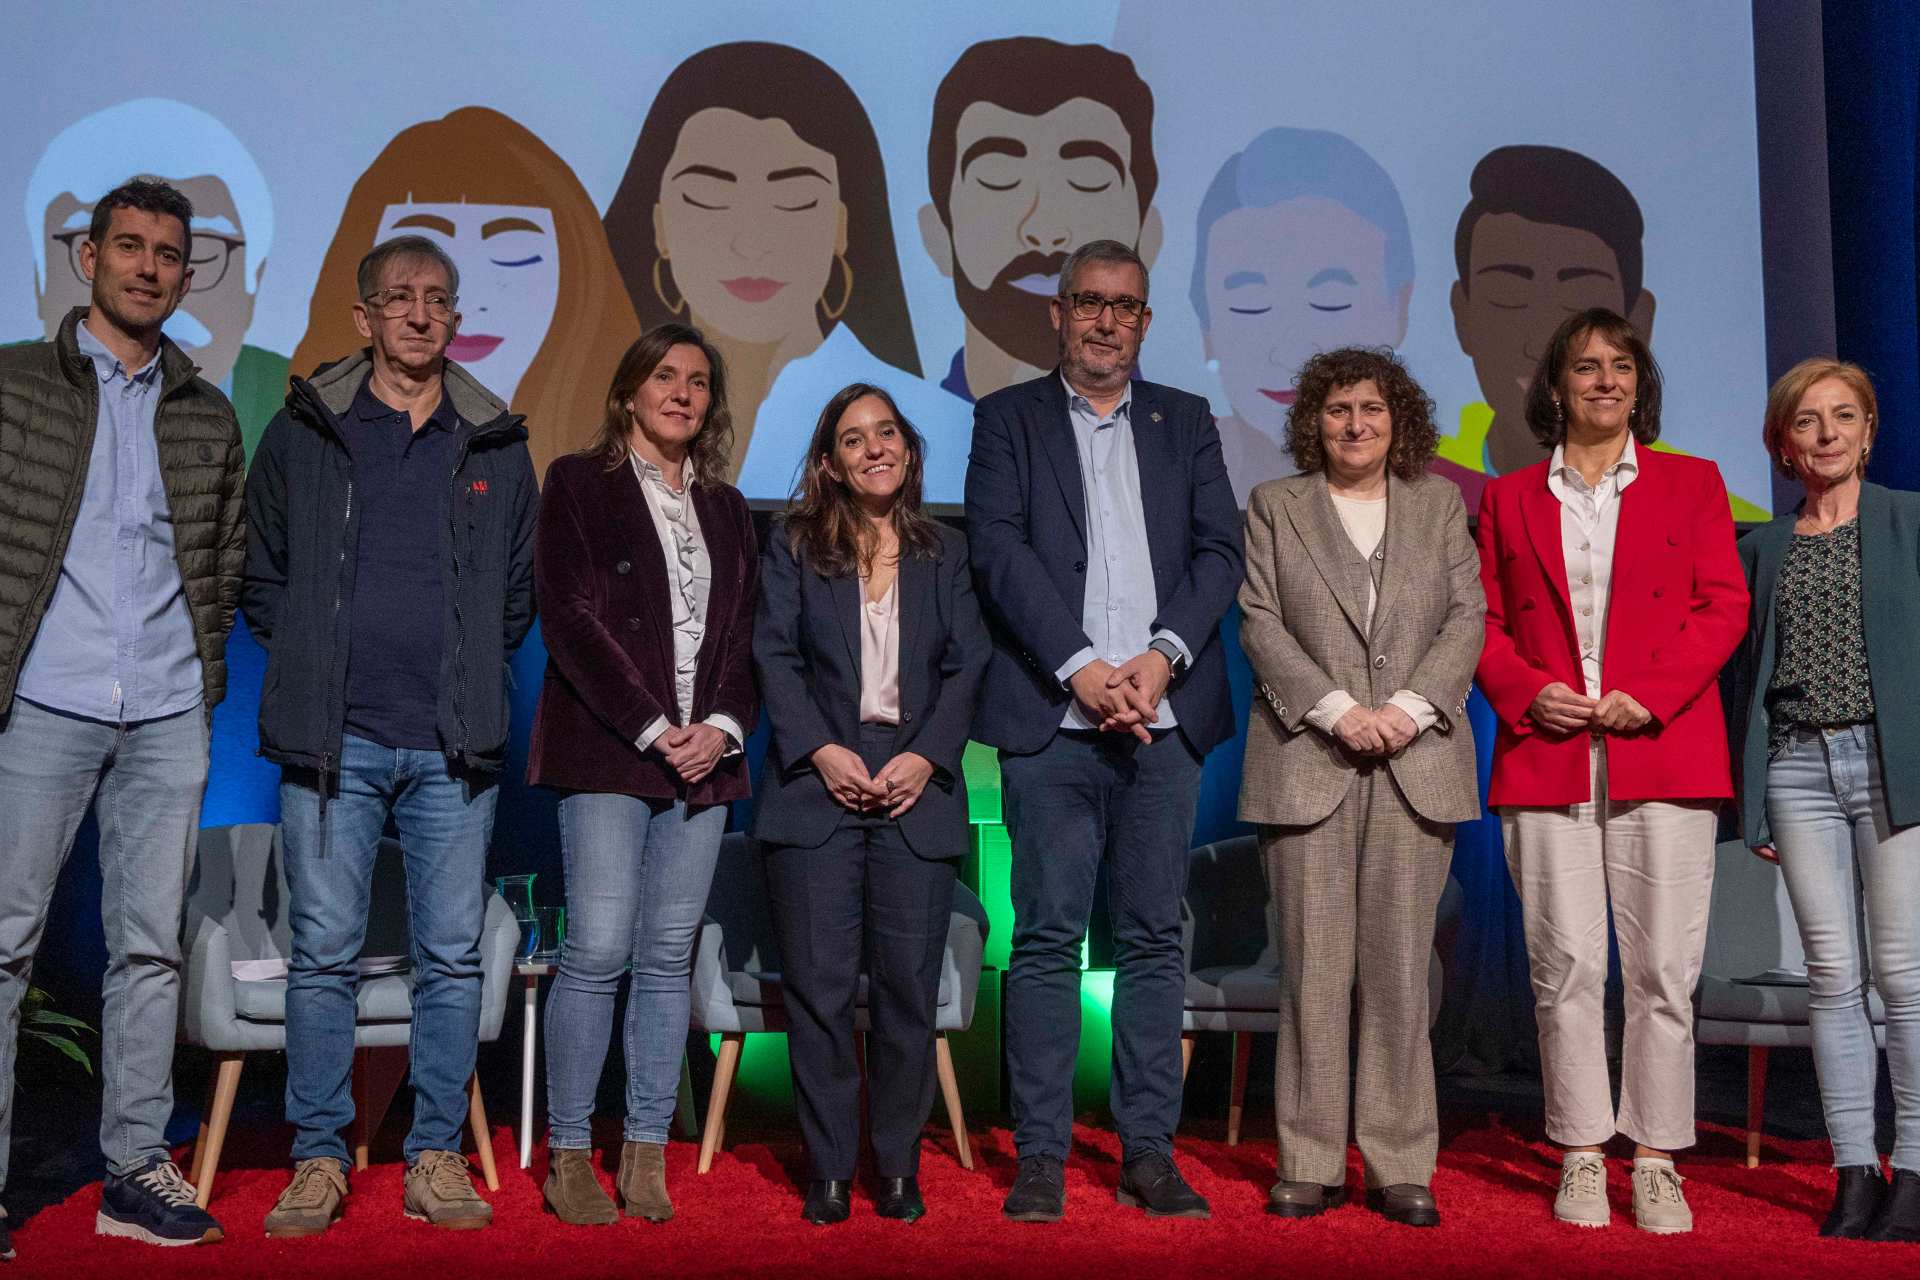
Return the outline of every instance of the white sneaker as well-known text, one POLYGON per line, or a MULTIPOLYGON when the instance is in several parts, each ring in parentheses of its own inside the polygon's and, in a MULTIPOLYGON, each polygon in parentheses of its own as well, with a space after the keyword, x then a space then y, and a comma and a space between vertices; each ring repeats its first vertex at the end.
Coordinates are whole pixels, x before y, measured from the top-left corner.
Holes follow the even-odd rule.
POLYGON ((1682 1190, 1682 1179, 1670 1160, 1635 1159, 1632 1176, 1634 1211, 1637 1225, 1641 1230, 1658 1234, 1671 1234, 1691 1232, 1693 1225, 1691 1213, 1682 1190))
MULTIPOLYGON (((1603 1158, 1596 1153, 1576 1152, 1565 1156, 1560 1187, 1554 1203, 1554 1216, 1557 1220, 1585 1227, 1605 1227, 1610 1221, 1610 1210, 1606 1188, 1606 1170, 1603 1158)), ((1636 1206, 1638 1194, 1636 1182, 1636 1206)))

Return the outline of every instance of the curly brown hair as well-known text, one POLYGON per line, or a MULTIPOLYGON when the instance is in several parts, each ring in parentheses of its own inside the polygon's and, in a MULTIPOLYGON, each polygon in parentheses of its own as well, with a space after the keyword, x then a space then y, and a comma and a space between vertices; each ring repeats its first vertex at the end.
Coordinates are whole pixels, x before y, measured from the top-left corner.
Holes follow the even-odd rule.
POLYGON ((1390 348, 1346 347, 1314 355, 1302 367, 1296 379, 1296 399, 1289 411, 1285 447, 1301 472, 1323 471, 1326 464, 1320 415, 1330 393, 1371 379, 1384 397, 1393 425, 1386 466, 1394 477, 1407 482, 1420 476, 1438 450, 1439 432, 1434 420, 1435 404, 1390 348))

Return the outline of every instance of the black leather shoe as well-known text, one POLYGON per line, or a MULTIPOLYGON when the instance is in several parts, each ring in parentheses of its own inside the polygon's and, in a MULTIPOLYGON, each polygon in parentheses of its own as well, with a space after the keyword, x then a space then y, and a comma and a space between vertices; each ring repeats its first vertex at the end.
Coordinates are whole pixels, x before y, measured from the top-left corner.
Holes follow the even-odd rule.
POLYGON ((1021 1158, 1015 1182, 1003 1202, 1003 1215, 1012 1221, 1031 1222, 1052 1222, 1063 1218, 1066 1200, 1063 1163, 1057 1158, 1049 1155, 1035 1155, 1021 1158))
POLYGON ((1343 1206, 1348 1200, 1348 1190, 1345 1184, 1327 1186, 1311 1181, 1282 1181, 1274 1183, 1269 1193, 1266 1212, 1273 1215, 1290 1218, 1307 1218, 1343 1206))
POLYGON ((809 1182, 802 1212, 803 1220, 815 1225, 827 1225, 844 1221, 850 1216, 850 1180, 817 1180, 809 1182))
POLYGON ((1115 1199, 1122 1205, 1141 1208, 1150 1216, 1167 1217, 1210 1218, 1210 1204, 1185 1182, 1170 1156, 1157 1152, 1151 1152, 1125 1162, 1115 1199))
POLYGON ((909 1222, 915 1221, 925 1215, 926 1207, 914 1177, 881 1178, 876 1189, 875 1211, 878 1216, 909 1222))
POLYGON ((1837 1170, 1838 1177, 1832 1209, 1819 1230, 1821 1237, 1856 1239, 1865 1238, 1889 1192, 1887 1180, 1881 1168, 1875 1165, 1844 1167, 1837 1170))
POLYGON ((1905 1169, 1895 1168, 1891 1188, 1863 1238, 1871 1241, 1920 1242, 1920 1173, 1905 1169))
POLYGON ((1416 1227, 1433 1227, 1439 1224, 1440 1216, 1434 1199, 1428 1187, 1415 1184, 1395 1184, 1368 1190, 1367 1197, 1369 1207, 1394 1223, 1416 1227))

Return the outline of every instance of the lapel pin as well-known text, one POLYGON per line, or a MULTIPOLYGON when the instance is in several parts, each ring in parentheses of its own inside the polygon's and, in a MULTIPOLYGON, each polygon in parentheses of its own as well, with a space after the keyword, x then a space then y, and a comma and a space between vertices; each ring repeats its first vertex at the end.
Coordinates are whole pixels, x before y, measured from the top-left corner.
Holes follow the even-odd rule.
POLYGON ((1157 423, 1162 420, 1162 414, 1158 411, 1152 411, 1150 414, 1150 421, 1157 423))

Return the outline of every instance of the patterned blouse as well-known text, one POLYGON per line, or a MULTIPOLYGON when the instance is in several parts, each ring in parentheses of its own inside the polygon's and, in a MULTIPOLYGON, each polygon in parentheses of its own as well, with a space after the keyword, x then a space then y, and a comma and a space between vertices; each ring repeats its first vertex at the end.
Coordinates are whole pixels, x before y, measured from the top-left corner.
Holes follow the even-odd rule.
POLYGON ((1770 748, 1777 748, 1796 726, 1825 726, 1869 722, 1875 714, 1862 621, 1859 528, 1857 518, 1820 535, 1796 534, 1780 573, 1774 607, 1777 632, 1777 657, 1766 699, 1771 723, 1770 748))

